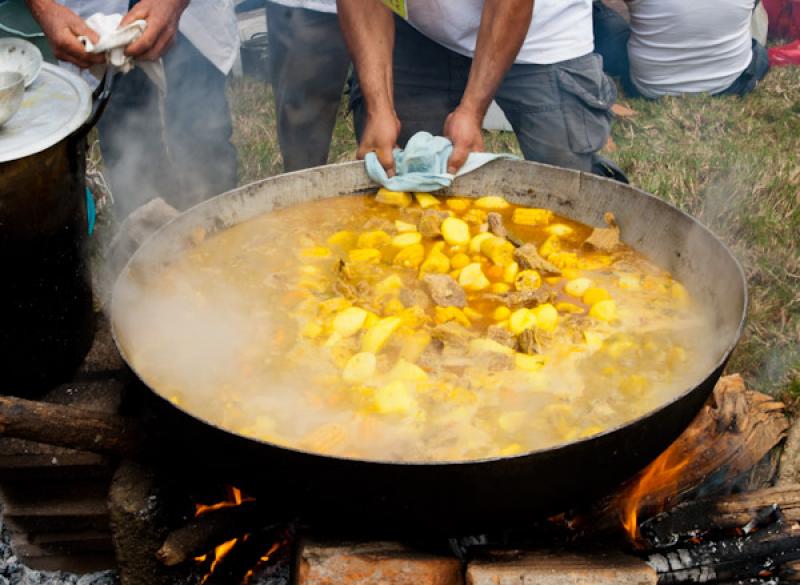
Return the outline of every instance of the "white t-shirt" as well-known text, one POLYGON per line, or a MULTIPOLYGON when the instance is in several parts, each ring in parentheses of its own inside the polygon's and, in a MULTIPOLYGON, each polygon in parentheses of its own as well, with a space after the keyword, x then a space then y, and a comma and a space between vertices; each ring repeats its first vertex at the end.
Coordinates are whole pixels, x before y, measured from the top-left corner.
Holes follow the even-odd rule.
POLYGON ((632 82, 643 95, 650 98, 691 93, 717 93, 729 87, 749 65, 752 58, 752 43, 750 25, 755 0, 631 0, 628 4, 631 16, 631 32, 628 49, 632 82))
MULTIPOLYGON (((515 62, 523 64, 551 64, 586 55, 594 50, 592 19, 592 0, 536 0, 531 25, 515 62)), ((405 0, 409 23, 427 37, 456 52, 470 57, 474 56, 484 0, 405 0)))
POLYGON ((319 12, 336 13, 336 0, 268 0, 268 1, 285 6, 295 8, 302 8, 319 12))

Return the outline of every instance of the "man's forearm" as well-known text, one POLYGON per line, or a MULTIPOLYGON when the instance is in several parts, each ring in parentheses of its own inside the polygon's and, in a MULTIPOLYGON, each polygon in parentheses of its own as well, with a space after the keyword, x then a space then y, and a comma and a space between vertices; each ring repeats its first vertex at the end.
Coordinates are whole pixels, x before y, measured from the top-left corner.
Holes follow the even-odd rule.
POLYGON ((534 0, 485 0, 481 20, 475 53, 466 89, 459 106, 482 116, 485 114, 504 76, 514 62, 525 39, 530 26, 534 7, 534 0))
POLYGON ((392 57, 394 45, 395 29, 392 12, 377 0, 337 0, 337 7, 340 25, 346 43, 357 72, 359 83, 367 108, 367 112, 371 115, 394 112, 393 95, 392 57))

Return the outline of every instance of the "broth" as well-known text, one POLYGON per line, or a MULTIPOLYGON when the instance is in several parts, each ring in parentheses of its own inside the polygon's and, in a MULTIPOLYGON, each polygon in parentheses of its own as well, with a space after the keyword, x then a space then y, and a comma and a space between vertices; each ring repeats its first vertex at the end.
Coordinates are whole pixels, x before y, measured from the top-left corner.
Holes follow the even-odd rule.
POLYGON ((265 214, 207 238, 198 233, 197 245, 158 268, 128 272, 115 300, 115 325, 130 361, 146 383, 192 414, 230 431, 288 447, 339 456, 386 461, 452 461, 514 455, 597 434, 641 416, 687 390, 712 367, 707 350, 710 327, 706 313, 671 276, 622 243, 614 245, 614 229, 596 230, 546 210, 518 207, 498 198, 437 198, 380 191, 378 197, 346 196, 298 205, 265 214))

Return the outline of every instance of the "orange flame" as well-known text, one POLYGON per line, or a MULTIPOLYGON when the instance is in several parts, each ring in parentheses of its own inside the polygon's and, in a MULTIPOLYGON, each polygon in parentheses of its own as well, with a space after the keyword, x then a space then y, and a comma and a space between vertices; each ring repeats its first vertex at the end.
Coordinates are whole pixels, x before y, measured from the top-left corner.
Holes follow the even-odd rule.
POLYGON ((254 501, 254 498, 243 496, 241 490, 233 486, 227 486, 226 489, 228 492, 227 499, 210 505, 199 504, 195 504, 195 517, 198 517, 211 511, 232 507, 240 505, 244 502, 254 501))
POLYGON ((625 499, 622 514, 622 524, 632 542, 636 543, 640 538, 638 518, 644 499, 655 502, 659 507, 663 506, 667 499, 675 493, 680 475, 689 462, 689 458, 680 453, 676 443, 665 451, 644 470, 640 474, 638 481, 631 486, 625 499))

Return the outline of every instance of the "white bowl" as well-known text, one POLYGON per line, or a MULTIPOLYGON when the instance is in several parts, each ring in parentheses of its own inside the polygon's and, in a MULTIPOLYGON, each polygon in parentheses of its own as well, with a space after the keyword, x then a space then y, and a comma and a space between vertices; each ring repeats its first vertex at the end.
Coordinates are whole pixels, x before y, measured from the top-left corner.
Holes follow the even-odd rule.
POLYGON ((24 87, 28 87, 37 77, 41 69, 43 58, 41 53, 37 46, 23 39, 9 37, 0 39, 0 72, 16 72, 21 74, 24 78, 24 87))
POLYGON ((24 95, 24 78, 20 73, 14 72, 0 72, 0 127, 15 115, 19 109, 24 95))

